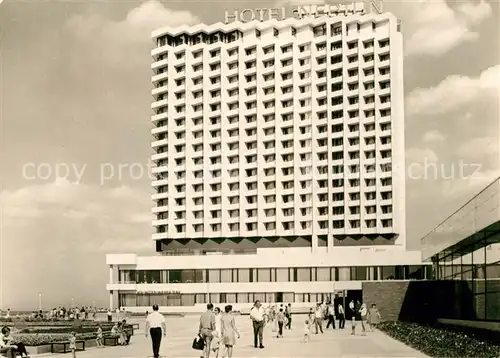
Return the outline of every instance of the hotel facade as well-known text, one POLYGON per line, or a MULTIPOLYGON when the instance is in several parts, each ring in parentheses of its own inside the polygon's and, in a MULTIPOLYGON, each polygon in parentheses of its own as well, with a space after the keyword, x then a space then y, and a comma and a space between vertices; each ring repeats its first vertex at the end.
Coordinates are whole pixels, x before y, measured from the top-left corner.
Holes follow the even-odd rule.
MULTIPOLYGON (((402 33, 398 19, 391 14, 374 11, 369 4, 353 4, 349 12, 277 19, 244 21, 235 13, 233 22, 159 29, 153 33, 152 121, 153 175, 153 236, 157 256, 142 257, 134 254, 108 254, 110 307, 142 312, 152 304, 158 304, 162 311, 194 312, 202 310, 206 303, 222 304, 229 303, 241 311, 250 308, 253 301, 292 303, 297 308, 341 296, 359 297, 363 280, 398 280, 431 278, 430 265, 422 263, 420 251, 406 251, 405 194, 405 165, 402 33)), ((269 13, 284 14, 284 10, 269 13)))

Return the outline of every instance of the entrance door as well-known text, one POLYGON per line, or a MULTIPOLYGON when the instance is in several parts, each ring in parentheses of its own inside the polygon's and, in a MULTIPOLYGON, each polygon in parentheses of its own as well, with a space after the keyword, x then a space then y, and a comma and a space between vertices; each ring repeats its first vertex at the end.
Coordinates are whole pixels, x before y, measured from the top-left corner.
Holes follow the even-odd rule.
POLYGON ((283 292, 277 292, 276 295, 276 302, 279 303, 283 303, 283 292))

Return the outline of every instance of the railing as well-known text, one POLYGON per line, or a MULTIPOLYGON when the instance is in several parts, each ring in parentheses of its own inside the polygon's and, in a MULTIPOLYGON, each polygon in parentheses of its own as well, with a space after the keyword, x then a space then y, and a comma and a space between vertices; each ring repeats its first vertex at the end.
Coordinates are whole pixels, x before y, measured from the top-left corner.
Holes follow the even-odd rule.
POLYGON ((258 250, 254 249, 237 249, 239 250, 234 250, 216 251, 218 252, 212 251, 206 251, 197 250, 199 251, 191 250, 172 250, 160 252, 161 255, 166 256, 197 256, 212 255, 216 254, 221 255, 241 255, 256 254, 258 250))

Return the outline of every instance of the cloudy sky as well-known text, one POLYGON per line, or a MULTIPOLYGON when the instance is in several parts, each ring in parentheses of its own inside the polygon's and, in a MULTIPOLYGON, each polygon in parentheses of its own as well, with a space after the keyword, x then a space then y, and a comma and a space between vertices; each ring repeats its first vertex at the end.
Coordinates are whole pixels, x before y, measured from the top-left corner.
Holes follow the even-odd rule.
MULTIPOLYGON (((225 8, 271 7, 273 1, 289 7, 290 1, 272 0, 269 2, 203 0, 159 1, 0 0, 1 75, 0 90, 1 125, 0 308, 35 309, 40 291, 45 307, 76 302, 107 305, 105 252, 152 253, 148 159, 152 153, 150 148, 150 30, 167 25, 206 23, 222 21, 225 8)), ((408 241, 411 248, 418 248, 420 238, 468 198, 499 175, 499 2, 479 0, 448 2, 444 0, 386 2, 385 9, 402 19, 405 39, 406 154, 410 174, 407 182, 408 241)))

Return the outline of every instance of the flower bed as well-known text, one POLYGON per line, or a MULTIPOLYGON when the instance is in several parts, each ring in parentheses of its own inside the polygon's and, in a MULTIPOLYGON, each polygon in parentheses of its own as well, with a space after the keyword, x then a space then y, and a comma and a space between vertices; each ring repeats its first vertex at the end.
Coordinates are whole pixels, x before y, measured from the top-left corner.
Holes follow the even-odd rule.
POLYGON ((8 321, 3 318, 0 322, 0 326, 19 326, 17 327, 26 326, 66 326, 71 325, 75 323, 78 323, 85 326, 96 326, 99 324, 104 325, 109 323, 100 321, 80 320, 59 320, 49 321, 51 320, 43 321, 34 321, 16 320, 12 320, 8 321))
MULTIPOLYGON (((71 335, 69 334, 14 334, 14 342, 22 342, 26 346, 40 346, 49 344, 53 342, 57 342, 68 341, 71 335)), ((77 335, 77 339, 83 340, 95 338, 96 334, 87 334, 83 335, 77 335)))
POLYGON ((383 322, 377 327, 388 335, 432 357, 466 357, 493 358, 500 357, 500 344, 482 339, 470 330, 463 330, 459 328, 440 325, 428 326, 404 322, 383 322))
MULTIPOLYGON (((69 326, 63 327, 59 326, 57 327, 29 327, 20 329, 19 333, 24 334, 60 334, 64 333, 68 334, 74 331, 76 333, 95 333, 98 328, 91 326, 83 326, 77 327, 69 326)), ((111 326, 107 327, 102 325, 103 330, 110 330, 111 326)))
MULTIPOLYGON (((96 338, 97 332, 95 327, 82 327, 81 331, 76 330, 71 327, 53 327, 53 329, 46 327, 30 327, 13 334, 15 341, 24 343, 27 346, 40 346, 49 344, 53 342, 68 341, 73 331, 74 331, 78 340, 92 340, 96 338)), ((103 330, 105 333, 110 331, 111 325, 103 326, 103 330)), ((127 325, 126 330, 131 334, 133 334, 133 330, 131 325, 127 325)))

